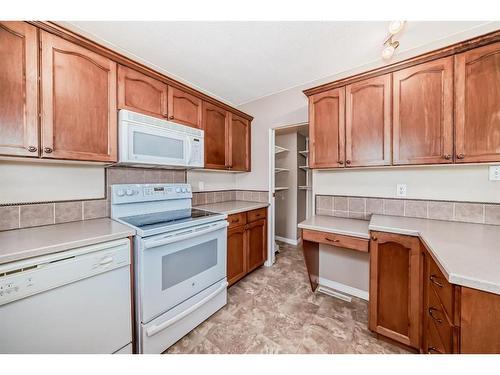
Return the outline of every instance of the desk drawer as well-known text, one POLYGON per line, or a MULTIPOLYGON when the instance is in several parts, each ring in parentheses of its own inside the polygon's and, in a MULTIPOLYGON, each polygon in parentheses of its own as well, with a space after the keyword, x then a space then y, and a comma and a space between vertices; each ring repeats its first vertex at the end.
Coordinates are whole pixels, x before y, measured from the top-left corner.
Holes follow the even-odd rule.
POLYGON ((324 232, 311 230, 303 229, 303 239, 306 240, 339 247, 344 248, 365 252, 369 252, 369 240, 348 236, 324 232))
POLYGON ((229 224, 229 228, 231 228, 246 224, 247 222, 246 212, 243 212, 235 214, 229 215, 228 216, 227 220, 229 224))
POLYGON ((447 280, 437 265, 431 257, 429 264, 429 279, 428 281, 432 288, 436 293, 446 312, 449 317, 453 318, 453 287, 447 280))
POLYGON ((446 349, 441 340, 436 327, 433 321, 429 319, 427 329, 427 348, 424 348, 425 352, 429 354, 448 354, 451 352, 447 352, 446 349))
POLYGON ((250 211, 247 212, 247 220, 248 222, 252 222, 258 220, 267 218, 266 217, 266 208, 260 208, 262 209, 258 209, 250 211))

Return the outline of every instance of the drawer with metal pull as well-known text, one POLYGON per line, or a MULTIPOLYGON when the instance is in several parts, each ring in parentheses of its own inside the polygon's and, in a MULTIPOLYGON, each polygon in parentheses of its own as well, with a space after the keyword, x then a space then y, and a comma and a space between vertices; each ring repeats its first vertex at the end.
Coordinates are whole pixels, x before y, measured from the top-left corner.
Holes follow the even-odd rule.
POLYGON ((429 324, 434 323, 436 329, 447 353, 451 353, 453 346, 453 326, 449 318, 445 312, 442 305, 439 300, 437 294, 430 287, 429 292, 429 303, 427 311, 429 324))
POLYGON ((266 218, 266 208, 260 208, 262 209, 258 209, 250 211, 247 212, 247 221, 250 222, 265 218, 266 218))
POLYGON ((446 354, 451 353, 447 351, 440 337, 436 326, 433 321, 429 320, 426 328, 427 330, 427 347, 424 348, 425 352, 429 354, 446 354))
POLYGON ((232 228, 237 226, 244 225, 247 223, 247 217, 245 212, 241 212, 243 213, 239 213, 230 215, 229 214, 227 220, 229 224, 229 227, 227 228, 232 228))
POLYGON ((302 235, 304 240, 340 247, 365 252, 369 252, 369 243, 368 239, 364 239, 343 235, 318 231, 304 229, 302 235))
POLYGON ((448 316, 453 317, 453 287, 447 280, 437 265, 431 257, 429 264, 429 279, 428 281, 439 298, 448 316))

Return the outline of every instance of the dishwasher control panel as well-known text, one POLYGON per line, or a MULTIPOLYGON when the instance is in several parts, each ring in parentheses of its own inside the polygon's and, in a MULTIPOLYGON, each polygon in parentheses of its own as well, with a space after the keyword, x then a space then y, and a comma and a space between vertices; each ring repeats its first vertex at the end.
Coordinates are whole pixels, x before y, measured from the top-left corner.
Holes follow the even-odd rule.
POLYGON ((129 240, 114 241, 113 246, 102 249, 95 245, 52 255, 44 256, 27 261, 16 262, 0 266, 0 306, 26 297, 52 289, 108 271, 130 265, 130 247, 129 240))

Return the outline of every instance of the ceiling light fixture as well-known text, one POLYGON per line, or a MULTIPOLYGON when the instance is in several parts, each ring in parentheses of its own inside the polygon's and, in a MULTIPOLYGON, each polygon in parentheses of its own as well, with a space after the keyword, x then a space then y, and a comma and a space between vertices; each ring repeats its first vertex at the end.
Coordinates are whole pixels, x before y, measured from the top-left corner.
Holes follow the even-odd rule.
POLYGON ((386 38, 383 44, 384 47, 382 51, 382 57, 384 60, 388 60, 392 58, 396 50, 399 46, 399 42, 394 39, 395 35, 402 31, 406 22, 407 21, 392 21, 389 26, 389 34, 386 38))

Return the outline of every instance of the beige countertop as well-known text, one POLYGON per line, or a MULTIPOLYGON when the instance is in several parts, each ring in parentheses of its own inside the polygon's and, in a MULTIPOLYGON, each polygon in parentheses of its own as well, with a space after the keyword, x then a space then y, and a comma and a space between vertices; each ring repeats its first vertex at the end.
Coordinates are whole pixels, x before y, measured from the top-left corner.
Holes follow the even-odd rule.
POLYGON ((235 200, 233 201, 228 201, 217 203, 207 204, 195 206, 195 208, 209 211, 218 213, 229 214, 227 215, 243 212, 266 207, 270 205, 267 203, 255 202, 235 200))
POLYGON ((330 216, 316 215, 298 224, 298 227, 302 229, 306 229, 351 236, 369 239, 369 227, 368 229, 369 222, 364 220, 344 218, 330 216))
POLYGON ((417 236, 424 242, 450 283, 494 293, 500 295, 500 226, 413 218, 379 215, 373 215, 369 225, 370 230, 417 236))
POLYGON ((81 221, 28 228, 4 231, 0 232, 0 264, 63 251, 75 248, 128 237, 134 235, 135 231, 131 228, 108 218, 81 221))

